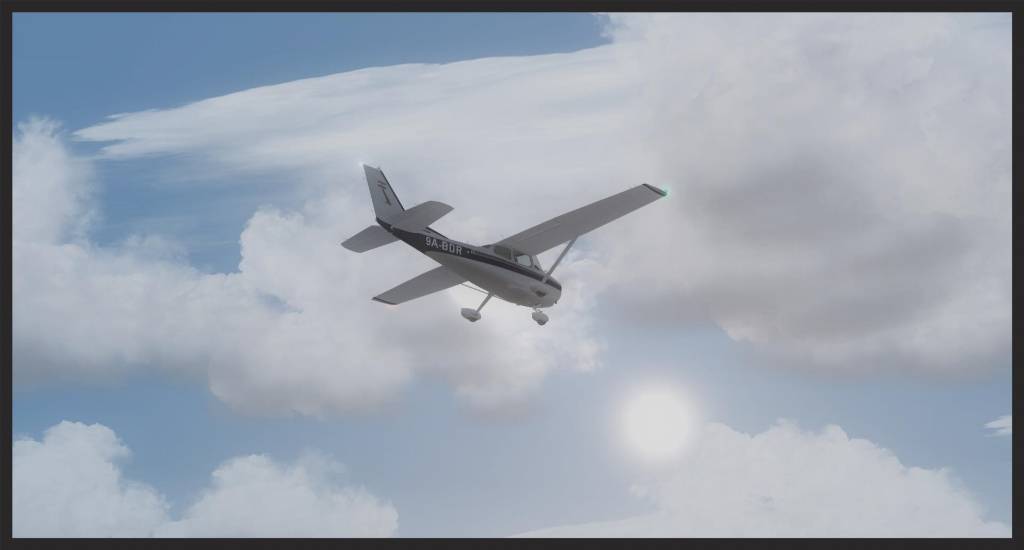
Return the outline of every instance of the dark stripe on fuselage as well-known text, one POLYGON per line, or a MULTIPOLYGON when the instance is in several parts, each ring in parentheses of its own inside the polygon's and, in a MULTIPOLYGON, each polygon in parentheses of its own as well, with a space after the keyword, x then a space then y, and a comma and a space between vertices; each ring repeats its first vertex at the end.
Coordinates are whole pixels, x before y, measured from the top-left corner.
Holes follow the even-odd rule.
POLYGON ((424 229, 427 231, 443 238, 451 240, 449 238, 428 226, 424 229))
MULTIPOLYGON (((424 233, 410 232, 395 228, 390 224, 377 217, 376 221, 387 231, 404 242, 421 252, 431 252, 454 255, 509 270, 539 281, 544 280, 544 274, 484 252, 480 252, 468 245, 451 240, 428 228, 428 230, 446 239, 449 243, 461 248, 461 253, 449 250, 427 246, 424 238, 428 236, 424 233)), ((563 287, 550 276, 545 283, 561 291, 563 287)))

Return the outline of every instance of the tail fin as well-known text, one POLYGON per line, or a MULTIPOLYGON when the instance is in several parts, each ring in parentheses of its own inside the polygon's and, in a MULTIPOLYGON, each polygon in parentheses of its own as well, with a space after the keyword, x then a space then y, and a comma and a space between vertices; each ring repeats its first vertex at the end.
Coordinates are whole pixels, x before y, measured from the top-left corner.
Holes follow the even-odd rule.
MULTIPOLYGON (((452 210, 451 206, 435 201, 428 201, 409 209, 395 214, 388 222, 392 228, 413 232, 421 231, 432 223, 436 221, 452 210)), ((341 243, 345 248, 357 252, 363 252, 399 240, 380 225, 372 225, 341 243)))
POLYGON ((396 216, 405 210, 381 169, 363 165, 372 201, 375 214, 378 219, 389 222, 396 216))

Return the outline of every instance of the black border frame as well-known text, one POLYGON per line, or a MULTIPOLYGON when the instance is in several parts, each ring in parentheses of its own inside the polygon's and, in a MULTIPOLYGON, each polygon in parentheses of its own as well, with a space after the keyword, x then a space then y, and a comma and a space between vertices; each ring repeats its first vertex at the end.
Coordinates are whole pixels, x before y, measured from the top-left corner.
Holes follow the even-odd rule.
MULTIPOLYGON (((635 11, 674 12, 761 12, 772 11, 865 12, 1016 12, 1013 2, 997 0, 970 2, 911 0, 888 2, 877 0, 840 0, 828 3, 805 0, 726 0, 722 1, 618 0, 489 0, 474 2, 455 0, 381 0, 377 1, 299 0, 210 0, 9 0, 2 3, 2 19, 0 23, 3 108, 0 114, 4 130, 1 163, 4 184, 10 191, 12 182, 13 105, 12 100, 12 17, 15 12, 429 12, 631 12, 635 11)), ((0 396, 3 418, 4 450, 0 457, 0 521, 4 548, 47 548, 55 546, 93 546, 99 547, 209 545, 219 547, 236 544, 299 547, 339 546, 353 548, 379 548, 409 545, 440 548, 455 546, 523 546, 540 544, 558 547, 626 546, 631 547, 700 546, 721 548, 735 545, 776 544, 790 549, 821 545, 836 548, 850 548, 863 546, 901 548, 908 544, 935 547, 1010 547, 1017 534, 1017 513, 1013 513, 1011 539, 620 539, 484 539, 472 538, 322 539, 47 539, 13 538, 11 509, 13 424, 12 286, 4 294, 3 339, 6 349, 0 396)), ((6 222, 2 227, 6 252, 3 258, 10 271, 12 258, 11 224, 6 222)), ((4 211, 11 221, 13 205, 8 191, 0 194, 7 205, 4 211)), ((1015 237, 1012 246, 1013 258, 1024 257, 1024 248, 1015 237)), ((1012 32, 1013 54, 1020 52, 1019 38, 1015 28, 1012 32)), ((1014 56, 1011 81, 1017 83, 1019 57, 1014 56)), ((1011 350, 1014 365, 1016 357, 1016 336, 1014 332, 1011 350)), ((1014 95, 1012 118, 1017 121, 1016 99, 1014 95)), ((1012 192, 1013 207, 1016 211, 1018 193, 1012 192)), ((1012 381, 1013 396, 1017 395, 1018 380, 1012 381)), ((1014 397, 1012 410, 1015 417, 1018 407, 1014 397)), ((1017 142, 1018 130, 1016 126, 1011 136, 1017 142)), ((1017 305, 1017 292, 1012 293, 1013 306, 1017 305)), ((1012 171, 1012 182, 1016 184, 1016 172, 1012 171)), ((1013 237, 1018 235, 1014 222, 1013 237)))

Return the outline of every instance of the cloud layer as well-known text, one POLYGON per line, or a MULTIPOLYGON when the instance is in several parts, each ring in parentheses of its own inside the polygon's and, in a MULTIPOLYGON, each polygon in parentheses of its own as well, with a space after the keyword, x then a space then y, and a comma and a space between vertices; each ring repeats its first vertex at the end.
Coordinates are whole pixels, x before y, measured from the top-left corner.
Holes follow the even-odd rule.
MULTIPOLYGON (((242 260, 235 274, 206 274, 189 266, 174 243, 159 236, 135 235, 114 246, 101 247, 82 236, 72 238, 57 230, 79 222, 81 188, 89 189, 88 164, 72 157, 54 123, 36 120, 21 126, 16 141, 15 209, 47 230, 16 229, 13 245, 15 377, 28 380, 64 376, 105 376, 142 368, 159 368, 206 378, 213 393, 239 410, 317 415, 373 406, 395 395, 418 371, 448 379, 469 402, 486 407, 514 402, 528 393, 554 367, 588 369, 596 365, 598 345, 586 334, 587 323, 581 314, 588 305, 570 289, 559 322, 540 331, 525 311, 500 303, 488 305, 486 325, 473 330, 455 313, 460 305, 476 304, 480 297, 466 288, 390 310, 370 301, 369 297, 431 267, 432 261, 396 247, 367 258, 350 254, 337 244, 346 233, 345 220, 369 223, 366 201, 334 192, 313 200, 301 211, 260 210, 252 216, 240 238, 242 260), (52 210, 42 207, 50 200, 71 206, 52 210), (28 191, 48 195, 34 202, 24 198, 28 191)), ((580 269, 582 260, 567 263, 565 274, 580 269)))
MULTIPOLYGON (((592 236, 617 313, 633 321, 712 320, 732 336, 798 363, 858 370, 896 366, 945 371, 977 370, 1007 363, 1010 337, 1010 21, 1004 14, 647 14, 611 16, 610 45, 567 54, 374 68, 248 90, 171 109, 131 113, 75 133, 81 139, 103 142, 107 159, 176 154, 228 175, 267 170, 341 187, 353 206, 362 203, 362 188, 349 167, 361 159, 384 165, 400 187, 421 199, 440 198, 455 202, 454 228, 470 239, 495 238, 641 180, 671 187, 672 199, 592 236)), ((360 216, 344 227, 351 233, 362 225, 360 216)))
POLYGON ((211 486, 175 520, 170 519, 168 503, 152 486, 123 478, 120 465, 131 453, 109 428, 99 424, 88 425, 65 421, 48 429, 40 442, 27 437, 13 443, 13 536, 18 537, 365 537, 393 536, 397 529, 397 511, 364 490, 339 485, 335 479, 340 466, 324 456, 311 455, 292 464, 280 464, 263 455, 240 456, 222 463, 212 474, 211 486))
POLYGON ((670 229, 675 252, 654 255, 619 239, 609 240, 611 273, 629 273, 633 279, 621 301, 647 303, 646 313, 672 318, 662 305, 669 298, 677 310, 707 315, 733 337, 785 355, 785 362, 862 370, 901 366, 931 370, 966 371, 1008 364, 1010 335, 1010 27, 1008 18, 922 14, 775 14, 767 16, 693 14, 688 16, 613 16, 624 57, 637 62, 649 108, 639 119, 649 128, 645 140, 661 179, 673 185, 673 210, 650 213, 670 229))
POLYGON ((187 178, 196 169, 230 183, 265 174, 291 183, 307 204, 298 210, 260 209, 239 236, 242 258, 238 273, 200 274, 163 236, 135 235, 116 246, 100 247, 88 240, 94 183, 89 163, 72 155, 51 122, 21 125, 14 148, 14 343, 16 379, 106 375, 137 368, 161 368, 206 378, 214 394, 241 410, 319 414, 370 406, 391 398, 418 375, 441 376, 471 403, 490 407, 523 399, 554 369, 587 370, 601 363, 601 346, 588 321, 597 303, 623 323, 710 322, 782 363, 843 370, 909 368, 927 372, 974 372, 1008 364, 1010 340, 1010 23, 1002 14, 718 14, 613 15, 609 45, 572 53, 372 68, 246 90, 173 108, 123 114, 73 133, 77 139, 102 142, 102 163, 165 156, 176 160, 164 179, 187 178), (532 324, 526 309, 489 303, 483 323, 468 325, 454 312, 480 298, 461 288, 390 309, 367 299, 433 265, 399 244, 356 256, 336 244, 372 221, 359 161, 382 165, 406 203, 442 199, 456 207, 436 228, 472 242, 488 242, 644 180, 671 188, 670 198, 585 237, 558 273, 568 290, 543 330, 532 324))
MULTIPOLYGON (((791 423, 781 422, 759 434, 747 435, 720 424, 707 424, 684 456, 650 480, 632 488, 635 495, 651 504, 653 513, 620 520, 546 528, 523 536, 634 537, 818 537, 1009 537, 1009 526, 984 520, 984 511, 948 470, 908 467, 889 451, 863 439, 850 438, 841 428, 832 425, 817 433, 801 430, 791 423)), ((239 456, 224 462, 213 471, 208 487, 175 519, 165 498, 150 485, 124 478, 120 465, 131 453, 108 427, 64 421, 48 429, 40 440, 21 438, 13 444, 13 532, 15 537, 360 537, 395 536, 399 514, 392 505, 359 488, 340 483, 343 467, 324 455, 308 453, 292 463, 277 462, 264 455, 239 456)))
POLYGON ((1010 537, 1010 528, 1002 523, 986 521, 978 503, 947 470, 907 467, 889 451, 867 440, 851 438, 838 426, 828 426, 819 433, 804 431, 789 422, 781 422, 759 434, 747 435, 722 424, 708 424, 689 452, 655 482, 634 487, 634 493, 651 503, 654 513, 622 520, 553 527, 522 535, 544 537, 1010 537))

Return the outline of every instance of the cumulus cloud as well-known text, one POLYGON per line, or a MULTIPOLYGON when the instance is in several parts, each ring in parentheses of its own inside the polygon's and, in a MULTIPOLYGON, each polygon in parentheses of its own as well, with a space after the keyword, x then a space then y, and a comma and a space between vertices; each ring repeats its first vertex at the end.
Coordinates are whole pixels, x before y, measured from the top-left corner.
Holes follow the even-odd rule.
POLYGON ((626 273, 633 284, 624 286, 618 301, 659 321, 679 316, 676 311, 697 312, 714 320, 732 337, 787 356, 785 362, 858 369, 903 366, 935 370, 968 370, 1008 364, 1010 335, 1010 24, 1006 17, 911 14, 805 14, 741 15, 683 14, 670 16, 612 15, 623 58, 635 60, 649 108, 640 117, 656 174, 672 186, 671 208, 650 212, 656 224, 671 228, 672 250, 655 255, 617 238, 602 244, 610 252, 609 273, 626 273))
POLYGON ((362 489, 339 487, 330 478, 339 465, 315 455, 293 465, 281 465, 262 455, 251 455, 228 460, 212 473, 212 485, 183 515, 182 519, 161 526, 156 532, 157 536, 214 537, 258 536, 263 537, 373 537, 394 535, 397 529, 397 511, 362 489))
POLYGON ((111 536, 138 537, 151 535, 154 529, 168 520, 168 504, 160 494, 148 485, 124 479, 118 463, 130 456, 130 451, 109 428, 99 424, 88 425, 64 421, 48 429, 40 442, 29 438, 14 441, 12 451, 12 522, 14 537, 106 537, 111 536))
POLYGON ((148 484, 123 478, 120 463, 131 453, 110 429, 100 424, 89 425, 65 421, 48 429, 40 442, 27 437, 13 442, 13 536, 18 537, 367 537, 393 536, 397 529, 396 509, 360 488, 342 486, 336 479, 341 466, 325 456, 311 454, 291 464, 281 464, 263 455, 240 456, 224 462, 213 472, 211 486, 175 520, 170 519, 166 499, 148 484))
POLYGON ((788 422, 780 422, 756 436, 745 434, 721 424, 708 424, 692 449, 655 482, 634 487, 634 493, 649 502, 654 512, 620 520, 554 527, 523 534, 530 537, 997 537, 1010 537, 1010 528, 1005 524, 984 520, 981 506, 946 469, 930 469, 907 466, 889 451, 865 439, 850 438, 839 426, 829 426, 818 433, 805 431, 788 422))
POLYGON ((555 368, 587 370, 601 363, 601 344, 588 322, 598 303, 625 322, 716 322, 727 334, 787 363, 855 370, 907 367, 928 371, 976 371, 1008 363, 1010 340, 1010 20, 1005 14, 623 14, 610 17, 611 44, 573 53, 371 68, 246 90, 177 107, 123 114, 73 133, 80 140, 101 142, 101 163, 168 155, 181 173, 198 168, 225 181, 244 182, 249 174, 271 175, 296 184, 307 204, 295 210, 260 209, 239 237, 242 257, 238 272, 206 275, 190 267, 167 241, 145 235, 105 248, 87 240, 93 184, 88 163, 74 157, 48 122, 22 126, 14 148, 14 345, 16 378, 111 374, 135 368, 166 368, 206 378, 215 394, 239 409, 316 414, 370 406, 391 398, 419 374, 443 377, 468 401, 487 407, 523 400, 555 368), (397 244, 357 256, 336 245, 372 221, 359 161, 383 166, 406 204, 442 199, 456 208, 435 227, 469 242, 490 242, 643 180, 671 188, 671 197, 583 238, 559 272, 567 291, 547 327, 537 328, 523 309, 491 301, 482 324, 468 325, 455 312, 481 298, 463 287, 390 309, 367 299, 434 264, 397 244))
POLYGON ((55 120, 36 118, 19 124, 19 138, 12 145, 12 173, 15 184, 12 189, 13 212, 12 227, 14 239, 39 242, 58 242, 82 237, 95 215, 92 201, 96 191, 93 181, 91 164, 72 155, 66 148, 49 146, 54 138, 62 132, 60 126, 55 120))
MULTIPOLYGON (((707 424, 687 453, 653 480, 633 487, 633 493, 654 508, 650 514, 620 520, 554 527, 523 534, 532 537, 719 537, 820 536, 885 537, 1009 537, 1009 526, 985 520, 982 508, 948 470, 908 467, 889 451, 865 439, 850 438, 839 426, 829 426, 818 433, 802 430, 790 422, 779 422, 764 432, 751 436, 720 424, 707 424)), ((149 484, 124 478, 120 465, 132 453, 109 427, 65 421, 46 430, 42 439, 23 438, 14 441, 12 457, 12 513, 14 537, 349 537, 395 536, 398 515, 394 507, 360 488, 340 483, 344 467, 325 455, 310 452, 291 463, 281 463, 263 455, 239 456, 224 462, 213 471, 209 486, 174 519, 165 498, 149 484)))
MULTIPOLYGON (((15 211, 19 211, 13 245, 15 379, 27 380, 64 376, 110 376, 134 369, 159 368, 206 378, 213 393, 239 410, 317 415, 373 406, 393 396, 418 372, 446 378, 469 402, 487 408, 521 400, 555 367, 588 369, 596 365, 599 346, 587 333, 586 302, 567 292, 561 322, 538 330, 525 311, 500 303, 487 305, 488 324, 470 327, 456 313, 459 306, 478 302, 479 296, 464 288, 390 310, 368 298, 432 266, 431 261, 404 250, 377 251, 372 257, 350 254, 337 243, 370 220, 364 183, 359 193, 324 192, 297 212, 265 208, 254 213, 240 237, 242 257, 238 273, 204 274, 188 265, 173 242, 156 236, 134 236, 112 246, 99 246, 85 238, 70 240, 55 230, 25 232, 17 228, 20 219, 36 219, 40 227, 57 228, 75 224, 83 211, 76 185, 90 185, 87 163, 71 155, 53 123, 35 122, 21 126, 16 141, 15 211), (70 207, 52 210, 43 207, 50 201, 70 207), (25 161, 38 158, 50 159, 46 164, 25 161), (28 200, 29 190, 44 198, 28 200)), ((586 264, 582 259, 568 263, 566 273, 586 264)))
POLYGON ((625 319, 638 322, 713 321, 731 336, 795 363, 842 369, 905 367, 935 371, 967 371, 1007 364, 1010 339, 1010 17, 1002 14, 617 14, 610 17, 609 45, 565 54, 372 68, 247 90, 174 108, 125 114, 74 133, 80 139, 103 143, 103 155, 111 161, 169 154, 231 177, 266 171, 332 188, 353 210, 338 210, 337 235, 353 234, 366 223, 364 189, 351 167, 361 160, 383 165, 404 196, 450 201, 457 210, 438 225, 470 240, 492 240, 642 180, 671 187, 672 197, 585 239, 596 250, 589 281, 608 290, 603 298, 625 319))
POLYGON ((990 429, 993 431, 988 435, 997 436, 1004 436, 1008 437, 1012 435, 1012 415, 1006 415, 985 424, 985 427, 990 429))

